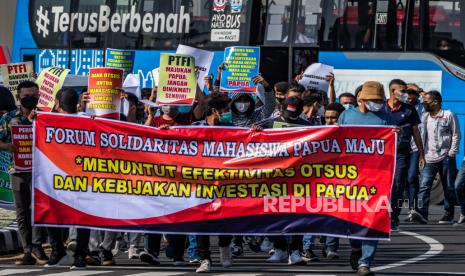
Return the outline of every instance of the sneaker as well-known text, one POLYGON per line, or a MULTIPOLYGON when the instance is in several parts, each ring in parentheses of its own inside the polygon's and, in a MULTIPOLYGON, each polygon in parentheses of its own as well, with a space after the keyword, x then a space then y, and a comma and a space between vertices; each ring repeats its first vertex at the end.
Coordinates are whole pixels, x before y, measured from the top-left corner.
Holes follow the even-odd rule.
POLYGON ((102 253, 103 256, 101 264, 103 266, 110 266, 115 265, 115 261, 114 261, 112 252, 109 250, 103 250, 102 253))
POLYGON ((268 238, 264 238, 264 239, 261 244, 260 246, 260 250, 263 252, 269 252, 273 247, 273 243, 269 241, 269 239, 268 238))
POLYGON ((358 262, 359 260, 362 256, 362 249, 355 251, 352 250, 351 252, 349 262, 350 260, 350 264, 353 270, 358 270, 359 266, 358 262))
POLYGON ((66 249, 74 253, 76 249, 76 245, 77 245, 76 241, 72 240, 68 242, 66 246, 66 249))
POLYGON ((37 247, 33 247, 31 254, 37 260, 37 264, 40 265, 45 265, 48 261, 49 259, 45 253, 45 252, 42 246, 35 246, 37 247))
POLYGON ((31 253, 27 252, 29 253, 24 253, 23 257, 15 262, 15 265, 19 266, 30 265, 35 265, 37 261, 36 258, 32 257, 31 253))
POLYGON ((186 266, 187 264, 187 262, 182 258, 178 258, 180 259, 174 259, 173 264, 175 267, 186 266))
POLYGON ((285 262, 288 258, 288 254, 284 251, 279 249, 275 249, 275 250, 272 256, 268 258, 265 262, 270 263, 278 263, 285 262))
POLYGON ((239 257, 243 255, 243 249, 242 247, 237 245, 234 245, 231 247, 231 251, 232 257, 239 257))
POLYGON ((357 275, 360 276, 370 276, 375 275, 375 273, 371 271, 369 267, 365 266, 360 266, 357 271, 357 275))
POLYGON ((330 260, 340 259, 339 258, 339 254, 338 256, 337 252, 329 250, 328 250, 326 258, 330 260))
POLYGON ((157 255, 155 254, 153 255, 145 251, 144 251, 139 254, 140 261, 153 265, 160 265, 160 262, 157 255))
POLYGON ((260 244, 257 240, 256 238, 251 238, 247 240, 247 243, 249 248, 252 252, 257 253, 261 251, 260 244))
POLYGON ((85 261, 87 265, 92 266, 100 266, 101 264, 101 259, 99 255, 99 254, 94 252, 89 255, 85 257, 85 261))
POLYGON ((453 224, 454 219, 454 215, 449 212, 445 212, 445 213, 442 218, 437 222, 440 224, 453 224))
POLYGON ((70 268, 71 270, 75 270, 84 269, 87 267, 87 264, 83 257, 76 257, 71 267, 70 268))
POLYGON ((411 214, 412 216, 412 221, 420 224, 428 224, 428 220, 424 217, 417 211, 416 210, 412 210, 411 214))
POLYGON ((288 264, 291 265, 306 265, 306 261, 301 257, 299 250, 294 250, 289 256, 288 260, 288 264))
POLYGON ((412 211, 414 210, 409 210, 407 216, 404 220, 406 222, 412 222, 412 211))
POLYGON ((391 220, 391 228, 390 226, 391 232, 398 232, 400 231, 399 224, 397 221, 391 220))
POLYGON ((64 251, 52 251, 49 259, 47 263, 46 265, 45 263, 45 267, 54 267, 60 265, 63 260, 66 256, 66 252, 64 251))
POLYGON ((210 260, 206 259, 207 260, 201 260, 200 262, 200 266, 196 269, 196 273, 206 273, 210 272, 211 267, 211 263, 210 260))
POLYGON ((303 255, 305 261, 306 260, 311 262, 315 262, 319 261, 319 259, 316 255, 311 249, 307 249, 307 251, 306 249, 303 255))
POLYGON ((225 246, 227 247, 220 247, 220 261, 223 267, 226 268, 230 267, 232 264, 231 250, 229 246, 225 246))
POLYGON ((200 264, 200 259, 198 258, 193 257, 195 258, 190 258, 189 261, 189 263, 194 264, 200 264))
POLYGON ((136 249, 135 245, 131 245, 128 250, 128 258, 131 259, 139 259, 139 255, 137 251, 137 247, 136 249))
POLYGON ((268 256, 269 254, 270 256, 274 254, 275 253, 275 249, 273 248, 268 252, 268 256))
POLYGON ((460 226, 465 225, 465 215, 463 215, 461 214, 458 221, 453 225, 456 226, 460 226))

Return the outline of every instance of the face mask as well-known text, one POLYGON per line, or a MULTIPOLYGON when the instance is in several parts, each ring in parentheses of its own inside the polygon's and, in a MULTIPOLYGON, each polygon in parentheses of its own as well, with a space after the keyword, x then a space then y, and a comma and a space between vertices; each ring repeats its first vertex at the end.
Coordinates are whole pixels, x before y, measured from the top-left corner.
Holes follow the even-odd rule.
POLYGON ((180 113, 189 113, 191 110, 191 106, 179 106, 178 109, 180 113))
POLYGON ((226 112, 221 115, 220 114, 219 122, 222 123, 230 123, 232 120, 232 113, 230 112, 226 112))
POLYGON ((410 104, 415 106, 416 105, 417 105, 419 101, 417 100, 412 100, 410 103, 410 104))
POLYGON ((20 105, 27 109, 33 109, 37 107, 38 102, 38 98, 34 96, 26 96, 20 99, 20 105))
POLYGON ((383 106, 383 104, 381 103, 377 103, 369 101, 365 102, 365 105, 368 110, 372 112, 377 112, 381 110, 383 106))
POLYGON ((423 103, 423 105, 425 109, 425 111, 429 112, 433 111, 433 109, 430 105, 429 103, 423 103))
POLYGON ((355 106, 349 103, 345 103, 347 104, 343 104, 343 108, 344 106, 345 110, 349 110, 348 109, 353 107, 355 106))
POLYGON ((234 103, 236 108, 240 113, 244 113, 249 109, 250 105, 250 103, 248 102, 243 103, 241 102, 236 102, 234 103))
POLYGON ((283 98, 277 98, 275 99, 277 104, 280 105, 282 104, 285 99, 283 98))
POLYGON ((408 101, 408 94, 406 93, 401 93, 400 95, 396 96, 397 99, 403 103, 407 103, 408 101))
POLYGON ((323 106, 319 106, 321 107, 317 110, 316 115, 320 117, 324 117, 325 109, 325 107, 323 106))
POLYGON ((167 115, 171 117, 175 117, 179 112, 178 108, 174 106, 169 106, 165 105, 161 107, 162 112, 167 115))

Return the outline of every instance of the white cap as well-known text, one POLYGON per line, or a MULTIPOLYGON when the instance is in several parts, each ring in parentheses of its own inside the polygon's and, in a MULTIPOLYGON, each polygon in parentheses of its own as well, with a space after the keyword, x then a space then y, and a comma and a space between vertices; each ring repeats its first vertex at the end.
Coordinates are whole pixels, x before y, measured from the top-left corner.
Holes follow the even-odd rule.
POLYGON ((160 69, 159 67, 152 70, 153 85, 156 87, 158 87, 159 81, 159 77, 160 69))
POLYGON ((126 92, 131 93, 138 97, 138 99, 141 99, 140 80, 138 74, 128 74, 125 79, 123 85, 123 90, 126 92))

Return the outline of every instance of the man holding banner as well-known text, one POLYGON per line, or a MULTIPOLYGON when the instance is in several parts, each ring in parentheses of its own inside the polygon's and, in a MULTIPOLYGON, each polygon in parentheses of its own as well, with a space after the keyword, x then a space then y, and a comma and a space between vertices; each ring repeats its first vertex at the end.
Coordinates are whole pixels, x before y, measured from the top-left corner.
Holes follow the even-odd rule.
MULTIPOLYGON (((385 97, 383 85, 378 82, 371 81, 364 83, 358 99, 360 103, 359 107, 349 109, 343 112, 338 121, 340 125, 354 125, 395 126, 395 123, 388 113, 381 111, 385 101, 385 97)), ((361 240, 351 239, 350 242, 352 249, 350 260, 352 268, 358 270, 357 274, 361 276, 373 275, 373 273, 370 269, 371 263, 373 262, 379 240, 371 240, 367 239, 361 240)))
MULTIPOLYGON (((31 171, 24 171, 22 172, 15 172, 11 175, 12 187, 15 201, 17 220, 24 252, 24 257, 15 263, 18 265, 34 265, 35 263, 44 264, 49 261, 41 245, 40 234, 40 229, 31 225, 31 192, 32 194, 31 185, 32 176, 31 171)), ((11 125, 29 126, 32 124, 31 115, 36 107, 38 102, 38 86, 34 82, 28 81, 24 81, 18 85, 17 92, 17 99, 21 104, 18 109, 4 114, 0 119, 0 151, 17 152, 17 147, 12 144, 12 134, 11 125)))

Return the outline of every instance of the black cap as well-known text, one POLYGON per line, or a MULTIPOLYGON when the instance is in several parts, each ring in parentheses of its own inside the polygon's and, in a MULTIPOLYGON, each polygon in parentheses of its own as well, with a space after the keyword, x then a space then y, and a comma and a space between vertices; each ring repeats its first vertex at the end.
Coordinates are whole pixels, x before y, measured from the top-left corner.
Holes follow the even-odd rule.
POLYGON ((296 120, 299 117, 303 110, 303 102, 300 98, 294 97, 289 97, 283 102, 282 113, 282 114, 284 118, 288 118, 292 120, 296 120))

